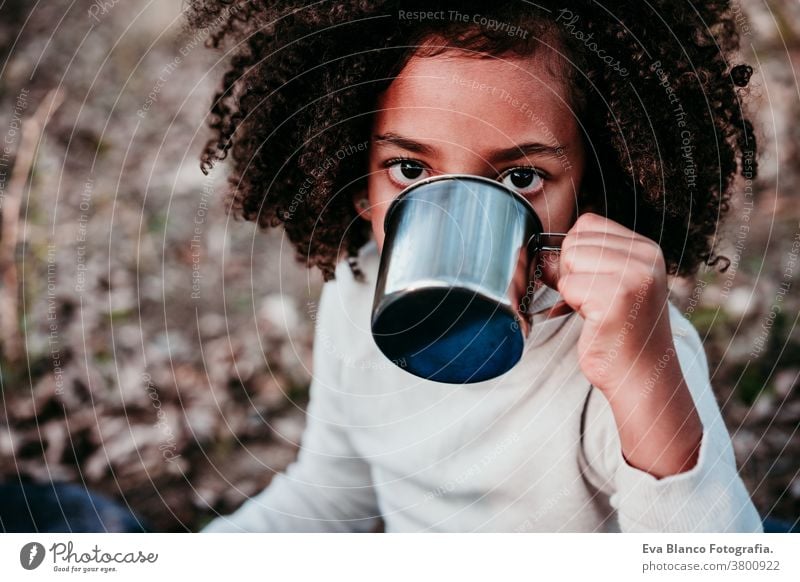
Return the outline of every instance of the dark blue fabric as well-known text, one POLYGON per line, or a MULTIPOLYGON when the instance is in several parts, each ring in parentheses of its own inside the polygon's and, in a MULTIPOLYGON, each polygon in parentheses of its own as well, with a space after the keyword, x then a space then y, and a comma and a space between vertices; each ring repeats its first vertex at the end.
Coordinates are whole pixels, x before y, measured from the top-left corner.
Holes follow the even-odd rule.
POLYGON ((130 510, 122 505, 102 495, 90 491, 81 485, 66 483, 47 483, 43 484, 12 482, 0 484, 0 531, 7 533, 60 533, 113 532, 128 533, 149 531, 147 525, 130 510))
POLYGON ((763 523, 765 533, 800 533, 800 520, 798 520, 793 523, 781 520, 770 518, 764 518, 763 523))

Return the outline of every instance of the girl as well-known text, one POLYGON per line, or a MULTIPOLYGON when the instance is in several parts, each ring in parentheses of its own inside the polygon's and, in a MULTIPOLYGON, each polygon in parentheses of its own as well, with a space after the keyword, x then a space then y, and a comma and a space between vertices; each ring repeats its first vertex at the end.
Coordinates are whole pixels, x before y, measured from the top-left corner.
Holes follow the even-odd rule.
POLYGON ((204 531, 376 531, 382 521, 388 531, 761 531, 761 523, 736 470, 731 444, 713 394, 700 337, 668 299, 667 275, 691 276, 702 262, 716 264, 712 241, 737 171, 753 172, 753 128, 740 109, 738 87, 747 85, 752 69, 734 62, 738 40, 728 2, 621 2, 612 11, 594 2, 351 1, 315 2, 195 2, 190 20, 195 27, 214 27, 213 45, 230 39, 234 55, 212 110, 215 136, 204 153, 204 167, 232 155, 231 211, 264 226, 283 226, 305 265, 319 268, 326 279, 319 306, 311 305, 316 322, 314 366, 305 434, 297 461, 233 515, 217 518, 204 531), (559 259, 541 265, 543 285, 536 294, 534 323, 521 361, 509 372, 490 381, 458 386, 422 380, 385 359, 372 340, 369 322, 387 207, 402 189, 418 180, 442 173, 472 174, 496 179, 529 199, 548 232, 567 232, 559 259))

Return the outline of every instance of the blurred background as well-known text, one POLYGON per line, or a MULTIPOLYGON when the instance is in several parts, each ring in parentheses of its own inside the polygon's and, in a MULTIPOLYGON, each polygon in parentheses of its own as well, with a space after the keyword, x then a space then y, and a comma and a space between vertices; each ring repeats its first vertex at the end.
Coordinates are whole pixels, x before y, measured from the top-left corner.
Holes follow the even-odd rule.
MULTIPOLYGON (((228 513, 265 486, 294 459, 303 429, 311 365, 313 314, 305 307, 319 295, 322 277, 299 266, 282 232, 263 232, 251 223, 235 222, 223 211, 224 164, 207 177, 200 172, 198 158, 207 136, 206 113, 223 67, 224 55, 204 48, 205 33, 184 31, 181 0, 0 2, 0 389, 0 484, 66 482, 89 488, 135 511, 154 531, 196 531, 218 513, 228 513)), ((755 68, 751 107, 760 140, 760 176, 753 185, 742 180, 719 247, 733 262, 726 273, 705 271, 694 281, 674 281, 674 299, 704 337, 715 390, 732 437, 742 476, 761 514, 795 525, 800 515, 800 398, 797 391, 800 372, 800 150, 800 4, 795 0, 747 0, 735 5, 743 46, 742 60, 755 68)))

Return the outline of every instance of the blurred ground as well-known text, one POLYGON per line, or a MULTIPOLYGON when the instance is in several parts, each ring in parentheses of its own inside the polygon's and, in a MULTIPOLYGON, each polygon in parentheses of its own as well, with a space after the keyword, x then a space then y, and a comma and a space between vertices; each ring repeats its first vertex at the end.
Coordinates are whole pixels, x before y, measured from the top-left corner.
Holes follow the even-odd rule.
MULTIPOLYGON (((312 314, 305 306, 319 294, 321 278, 298 267, 281 233, 260 233, 251 223, 230 223, 220 204, 225 175, 202 176, 196 160, 206 136, 204 116, 221 71, 217 55, 203 48, 204 36, 183 34, 179 0, 46 3, 6 2, 0 5, 0 134, 8 153, 0 148, 0 186, 3 196, 3 239, 16 227, 16 285, 4 280, 2 313, 0 479, 63 480, 86 484, 133 507, 159 531, 198 530, 215 512, 228 513, 263 487, 294 458, 301 433, 311 361, 312 314), (21 119, 47 121, 43 141, 25 139, 21 119), (16 191, 21 202, 19 223, 6 219, 16 191)), ((756 185, 741 183, 739 200, 722 232, 732 264, 726 273, 703 273, 699 281, 676 282, 675 298, 704 337, 715 386, 747 485, 761 513, 794 522, 800 515, 800 400, 797 387, 800 370, 799 295, 800 195, 800 95, 796 78, 800 56, 800 6, 795 1, 749 1, 740 8, 745 60, 756 68, 754 96, 763 153, 756 185)))

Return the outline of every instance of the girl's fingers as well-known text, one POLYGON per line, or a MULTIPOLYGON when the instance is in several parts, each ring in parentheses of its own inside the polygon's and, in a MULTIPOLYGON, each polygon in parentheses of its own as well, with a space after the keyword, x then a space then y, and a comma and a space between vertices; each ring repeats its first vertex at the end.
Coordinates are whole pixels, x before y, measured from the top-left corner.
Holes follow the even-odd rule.
MULTIPOLYGON (((620 283, 618 278, 605 274, 573 273, 569 274, 562 274, 559 279, 557 289, 566 302, 585 317, 587 313, 587 307, 602 301, 605 308, 609 308, 609 298, 619 289, 620 283)), ((593 308, 588 311, 597 310, 593 308)))
POLYGON ((633 256, 643 256, 651 254, 657 249, 657 245, 648 240, 646 243, 640 239, 613 233, 604 233, 593 231, 589 231, 567 235, 561 245, 562 252, 566 249, 579 245, 592 245, 602 247, 606 247, 629 253, 633 256))
POLYGON ((620 277, 624 271, 633 268, 639 269, 646 264, 640 255, 633 255, 627 251, 595 245, 578 243, 562 250, 560 259, 559 272, 563 275, 576 273, 597 274, 614 274, 620 277))
POLYGON ((588 231, 603 232, 618 234, 622 236, 641 236, 628 228, 612 220, 597 214, 591 213, 587 213, 579 216, 572 228, 571 227, 570 232, 584 232, 588 231))

